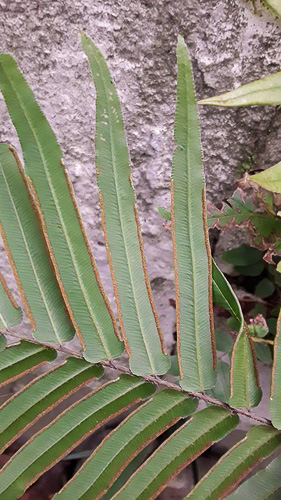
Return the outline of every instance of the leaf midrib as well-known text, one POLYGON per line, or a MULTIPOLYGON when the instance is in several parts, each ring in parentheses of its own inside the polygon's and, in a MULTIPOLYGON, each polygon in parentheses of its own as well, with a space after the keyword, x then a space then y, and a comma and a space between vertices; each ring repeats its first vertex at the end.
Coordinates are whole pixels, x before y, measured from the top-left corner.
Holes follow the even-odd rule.
POLYGON ((42 298, 45 308, 51 324, 54 332, 59 344, 62 343, 54 321, 46 298, 45 299, 45 294, 42 288, 40 280, 38 276, 36 268, 34 263, 32 257, 27 240, 25 236, 24 232, 18 212, 14 202, 6 176, 2 166, 2 164, 0 164, 1 169, 4 180, 13 209, 15 213, 16 217, 24 243, 31 266, 35 277, 36 282, 42 298))
MULTIPOLYGON (((192 223, 191 210, 187 210, 188 222, 188 229, 190 244, 190 249, 192 269, 192 280, 193 284, 192 289, 193 294, 194 314, 195 337, 196 347, 196 351, 198 374, 201 391, 204 389, 203 384, 201 361, 199 346, 198 318, 197 303, 197 287, 196 270, 194 253, 193 238, 193 227, 192 223)), ((190 159, 190 145, 189 147, 190 140, 186 140, 187 144, 185 148, 184 146, 187 165, 187 174, 188 206, 191 199, 191 189, 190 172, 190 168, 188 168, 191 164, 190 159)), ((190 132, 189 107, 188 100, 188 95, 189 91, 186 73, 184 73, 184 78, 186 94, 186 112, 188 128, 188 132, 190 132)), ((186 65, 184 65, 186 72, 187 70, 186 65)))
MULTIPOLYGON (((117 201, 118 212, 124 245, 128 267, 131 285, 134 298, 134 302, 139 324, 144 344, 146 351, 152 370, 152 372, 156 374, 156 370, 151 356, 149 350, 146 340, 144 330, 142 323, 136 295, 134 283, 127 245, 122 215, 122 207, 120 202, 119 189, 117 189, 118 183, 118 178, 116 170, 116 162, 114 152, 114 146, 112 149, 112 144, 114 144, 112 131, 111 120, 108 120, 109 125, 110 139, 110 148, 112 155, 112 160, 114 179, 114 183, 117 201)), ((103 73, 103 69, 100 64, 97 57, 95 56, 96 61, 99 68, 104 88, 105 93, 107 97, 106 104, 109 118, 111 116, 111 112, 109 108, 108 101, 109 101, 108 94, 103 73)))

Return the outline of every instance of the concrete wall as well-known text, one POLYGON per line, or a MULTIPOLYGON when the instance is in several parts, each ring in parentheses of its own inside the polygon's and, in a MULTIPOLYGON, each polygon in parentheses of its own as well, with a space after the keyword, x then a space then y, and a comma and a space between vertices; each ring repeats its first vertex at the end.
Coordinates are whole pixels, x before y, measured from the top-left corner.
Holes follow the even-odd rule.
MULTIPOLYGON (((57 135, 62 147, 84 220, 105 285, 111 295, 111 287, 101 227, 94 163, 94 89, 89 68, 79 40, 79 30, 83 30, 93 38, 106 57, 119 91, 126 123, 134 177, 150 273, 162 324, 171 345, 175 311, 168 300, 174 297, 172 248, 170 235, 156 209, 158 203, 169 208, 169 184, 173 146, 173 127, 176 93, 176 42, 178 33, 183 35, 189 47, 194 68, 197 94, 201 98, 224 92, 247 82, 280 70, 280 45, 281 23, 260 3, 255 14, 251 1, 243 0, 30 0, 0 0, 1 18, 1 51, 12 54, 18 62, 57 135)), ((204 150, 208 195, 213 201, 221 200, 233 192, 238 167, 249 155, 256 154, 255 165, 264 168, 281 160, 281 114, 278 108, 270 108, 225 110, 217 108, 201 109, 202 142, 204 150)), ((10 141, 19 149, 15 133, 1 98, 0 105, 0 141, 10 141)), ((6 267, 4 252, 0 252, 0 267, 6 267)))

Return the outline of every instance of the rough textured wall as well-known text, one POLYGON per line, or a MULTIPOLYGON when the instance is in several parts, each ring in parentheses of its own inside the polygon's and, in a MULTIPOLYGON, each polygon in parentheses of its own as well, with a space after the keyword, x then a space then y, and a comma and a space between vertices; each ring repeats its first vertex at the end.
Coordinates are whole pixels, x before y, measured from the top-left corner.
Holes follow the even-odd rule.
MULTIPOLYGON (((55 131, 61 144, 80 207, 105 284, 110 293, 111 287, 100 221, 98 196, 95 181, 94 154, 94 89, 88 64, 81 48, 79 30, 85 30, 95 41, 106 57, 119 91, 128 133, 128 140, 150 274, 160 312, 160 320, 171 345, 175 311, 168 300, 174 296, 173 283, 173 262, 170 232, 165 228, 156 208, 158 203, 169 207, 169 184, 173 143, 173 126, 176 86, 176 38, 178 33, 183 35, 190 49, 194 70, 198 97, 202 98, 226 91, 252 80, 280 70, 280 45, 281 23, 262 5, 258 3, 256 15, 250 0, 110 0, 0 0, 1 16, 1 51, 14 55, 55 131)), ((227 110, 216 108, 201 109, 202 140, 209 197, 216 201, 232 193, 239 164, 250 155, 256 154, 256 167, 270 166, 281 159, 280 126, 281 114, 278 108, 243 109, 227 110)), ((2 99, 0 105, 1 141, 8 141, 19 147, 2 99)), ((2 250, 0 265, 4 267, 6 262, 2 250)))

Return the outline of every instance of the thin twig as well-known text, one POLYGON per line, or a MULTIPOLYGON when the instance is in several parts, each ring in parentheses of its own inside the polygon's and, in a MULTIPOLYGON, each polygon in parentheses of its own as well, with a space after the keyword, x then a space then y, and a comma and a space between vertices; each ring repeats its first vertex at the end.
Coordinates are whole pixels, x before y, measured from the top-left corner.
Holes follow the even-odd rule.
MULTIPOLYGON (((140 378, 159 387, 171 389, 179 391, 185 394, 189 397, 203 401, 208 404, 215 405, 226 409, 233 413, 250 419, 265 425, 272 425, 271 420, 260 416, 245 409, 235 408, 226 403, 217 400, 204 393, 198 392, 191 392, 183 390, 179 385, 166 381, 155 375, 140 376, 140 378)), ((18 334, 9 330, 4 331, 0 330, 0 334, 12 336, 20 340, 24 340, 49 348, 55 349, 55 350, 74 357, 83 359, 83 355, 79 352, 73 351, 63 346, 58 346, 45 343, 43 344, 35 340, 25 337, 24 338, 18 334)), ((113 360, 101 361, 99 364, 105 368, 109 368, 128 375, 134 375, 129 368, 117 363, 113 360)))
POLYGON ((254 342, 263 343, 267 344, 274 345, 274 341, 273 340, 269 340, 257 337, 252 337, 252 339, 254 342))

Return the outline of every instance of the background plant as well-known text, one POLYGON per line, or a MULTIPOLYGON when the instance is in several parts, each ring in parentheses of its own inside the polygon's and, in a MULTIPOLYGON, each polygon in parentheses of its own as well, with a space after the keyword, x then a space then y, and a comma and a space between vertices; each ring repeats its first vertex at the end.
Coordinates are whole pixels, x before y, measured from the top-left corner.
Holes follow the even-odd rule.
MULTIPOLYGON (((117 304, 121 336, 104 290, 79 212, 60 148, 50 127, 13 59, 8 56, 0 56, 0 87, 20 139, 26 170, 21 169, 19 158, 12 147, 1 145, 1 224, 3 240, 33 328, 35 340, 5 347, 2 339, 1 382, 5 384, 56 358, 56 351, 70 355, 66 362, 41 374, 2 406, 1 431, 3 450, 41 416, 89 381, 102 376, 104 367, 124 373, 115 381, 104 384, 69 407, 19 449, 3 469, 0 478, 0 498, 19 498, 28 486, 108 420, 134 406, 134 411, 106 437, 73 478, 56 496, 68 498, 100 498, 120 476, 124 468, 160 434, 169 428, 174 432, 141 464, 135 462, 136 470, 124 484, 120 483, 112 498, 155 498, 170 479, 212 445, 234 429, 243 415, 260 423, 212 469, 189 495, 195 498, 223 498, 234 489, 243 476, 260 460, 268 456, 281 445, 281 434, 268 420, 249 411, 261 398, 255 354, 249 327, 245 322, 240 305, 232 289, 211 258, 207 232, 208 228, 198 118, 191 67, 186 47, 181 36, 178 43, 178 99, 175 124, 175 147, 171 189, 171 215, 175 262, 178 358, 180 373, 180 387, 158 376, 168 373, 169 364, 148 278, 138 215, 133 188, 121 109, 115 88, 102 55, 86 35, 82 35, 82 42, 93 72, 97 94, 96 109, 96 163, 105 238, 117 304), (205 393, 216 388, 216 354, 213 324, 212 293, 216 302, 229 311, 240 325, 231 356, 230 405, 205 393), (78 335, 83 349, 82 353, 70 350, 63 344, 74 336, 74 329, 78 335), (129 358, 130 368, 111 360, 122 355, 123 340, 129 358), (212 406, 196 412, 198 398, 212 406), (153 395, 156 386, 166 389, 153 395)), ((8 334, 17 335, 9 329, 21 320, 21 315, 8 290, 5 280, 1 277, 1 320, 8 334)), ((278 385, 274 384, 272 394, 272 412, 275 426, 280 427, 280 397, 278 385)), ((279 381, 279 333, 277 329, 275 344, 276 351, 273 379, 279 381)))

